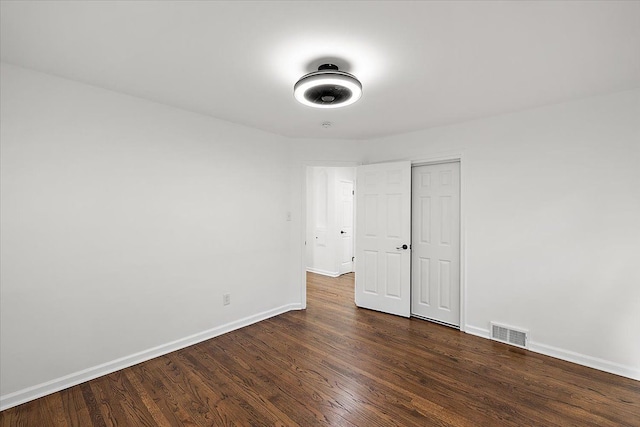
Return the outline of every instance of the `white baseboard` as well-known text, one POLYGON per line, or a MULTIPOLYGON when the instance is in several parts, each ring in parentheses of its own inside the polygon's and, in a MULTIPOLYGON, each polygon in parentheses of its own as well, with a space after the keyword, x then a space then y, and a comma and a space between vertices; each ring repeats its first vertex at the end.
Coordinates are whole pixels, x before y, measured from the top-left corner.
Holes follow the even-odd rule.
POLYGON ((489 330, 475 327, 476 326, 466 325, 465 324, 465 328, 464 332, 483 338, 489 339, 490 338, 490 334, 489 330))
MULTIPOLYGON (((588 367, 640 381, 640 369, 635 368, 618 364, 605 360, 559 348, 536 342, 530 341, 528 347, 530 351, 588 367)), ((483 338, 490 339, 490 331, 487 329, 480 328, 466 324, 465 332, 483 338)))
POLYGON ((306 268, 306 271, 309 272, 318 274, 335 278, 336 277, 340 276, 340 272, 332 272, 320 269, 310 268, 306 268))
POLYGON ((622 365, 609 361, 551 346, 531 341, 528 349, 534 352, 542 354, 588 367, 640 381, 640 369, 622 365))
POLYGON ((0 411, 13 407, 44 396, 108 374, 198 343, 292 310, 300 310, 302 306, 298 303, 293 303, 263 312, 217 327, 124 357, 96 366, 73 373, 50 381, 26 388, 0 397, 0 411))

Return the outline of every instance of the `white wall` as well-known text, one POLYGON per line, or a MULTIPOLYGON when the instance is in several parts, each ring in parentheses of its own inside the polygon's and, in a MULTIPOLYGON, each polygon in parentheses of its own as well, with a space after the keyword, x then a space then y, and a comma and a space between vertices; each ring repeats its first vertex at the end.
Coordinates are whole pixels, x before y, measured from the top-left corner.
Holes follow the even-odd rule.
POLYGON ((428 158, 449 153, 462 153, 467 307, 466 326, 470 332, 485 334, 491 319, 530 329, 535 350, 640 379, 640 274, 637 265, 640 252, 640 91, 631 91, 373 141, 292 140, 107 91, 3 64, 1 70, 1 207, 0 366, 2 405, 8 404, 181 345, 304 304, 305 178, 306 166, 349 166, 355 163, 428 158), (232 294, 232 305, 222 307, 222 293, 232 294))
POLYGON ((466 327, 469 332, 487 336, 490 320, 530 329, 533 350, 640 379, 640 186, 640 90, 634 90, 446 127, 365 142, 362 146, 366 163, 405 159, 417 160, 462 153, 463 187, 463 222, 466 252, 466 327))
POLYGON ((3 406, 139 358, 153 355, 147 352, 105 367, 97 366, 200 333, 197 338, 299 305, 299 291, 291 292, 291 222, 286 222, 286 212, 291 210, 291 142, 281 137, 5 64, 1 67, 1 292, 0 371, 3 406), (222 294, 231 293, 231 305, 222 307, 222 294))
POLYGON ((307 220, 306 239, 306 269, 310 271, 334 277, 338 276, 335 259, 335 250, 332 237, 335 227, 335 222, 332 214, 335 209, 335 201, 333 196, 332 198, 334 181, 332 168, 326 167, 309 167, 307 171, 307 205, 306 216, 307 220))

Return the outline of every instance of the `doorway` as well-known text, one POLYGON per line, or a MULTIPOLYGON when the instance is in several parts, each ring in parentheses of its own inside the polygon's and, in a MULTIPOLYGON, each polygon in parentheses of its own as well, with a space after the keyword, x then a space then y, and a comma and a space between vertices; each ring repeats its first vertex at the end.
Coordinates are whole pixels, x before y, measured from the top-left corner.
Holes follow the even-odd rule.
POLYGON ((334 277, 354 271, 354 195, 355 167, 308 166, 306 172, 306 195, 307 193, 305 263, 306 271, 324 275, 334 277))

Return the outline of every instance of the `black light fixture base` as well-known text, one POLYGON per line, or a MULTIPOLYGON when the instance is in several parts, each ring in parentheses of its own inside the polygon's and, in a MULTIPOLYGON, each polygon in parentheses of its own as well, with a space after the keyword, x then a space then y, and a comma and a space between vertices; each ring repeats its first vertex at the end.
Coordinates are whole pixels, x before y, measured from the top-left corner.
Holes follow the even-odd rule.
POLYGON ((337 65, 333 64, 323 64, 318 67, 318 71, 327 70, 339 70, 339 68, 337 65))

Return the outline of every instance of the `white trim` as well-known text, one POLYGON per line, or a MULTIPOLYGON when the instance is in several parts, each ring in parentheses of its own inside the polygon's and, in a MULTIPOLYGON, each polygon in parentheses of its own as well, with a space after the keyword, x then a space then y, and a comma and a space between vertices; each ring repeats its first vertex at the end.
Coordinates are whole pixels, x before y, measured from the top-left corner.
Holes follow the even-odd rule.
POLYGON ((474 326, 470 325, 465 325, 465 332, 471 335, 472 335, 487 339, 490 339, 490 332, 488 329, 478 328, 474 326))
POLYGON ((447 152, 435 153, 427 157, 414 159, 411 159, 412 165, 419 166, 425 164, 429 164, 448 163, 454 161, 461 161, 464 155, 463 152, 457 151, 447 152))
MULTIPOLYGON (((610 361, 605 360, 548 345, 532 341, 530 341, 526 350, 580 365, 621 376, 640 381, 640 369, 615 363, 610 361)), ((466 324, 466 333, 490 340, 490 331, 487 329, 480 328, 466 324)))
POLYGON ((615 363, 610 361, 586 355, 563 349, 536 342, 530 342, 528 350, 566 361, 591 368, 621 376, 640 381, 640 369, 615 363))
POLYGON ((306 271, 309 272, 318 274, 334 278, 340 276, 340 272, 332 272, 320 269, 311 268, 307 267, 306 271))
POLYGON ((102 364, 73 373, 53 380, 23 389, 0 397, 0 411, 13 407, 44 396, 117 371, 181 349, 275 316, 289 311, 302 309, 299 303, 286 305, 250 316, 167 343, 102 364))
POLYGON ((459 154, 457 157, 460 164, 459 168, 460 190, 460 274, 460 329, 465 332, 466 328, 466 309, 467 305, 466 278, 466 232, 466 204, 467 196, 466 191, 467 187, 466 180, 466 161, 463 160, 463 155, 459 154))

